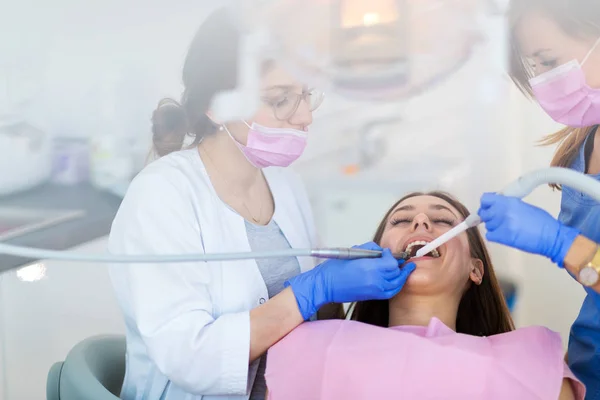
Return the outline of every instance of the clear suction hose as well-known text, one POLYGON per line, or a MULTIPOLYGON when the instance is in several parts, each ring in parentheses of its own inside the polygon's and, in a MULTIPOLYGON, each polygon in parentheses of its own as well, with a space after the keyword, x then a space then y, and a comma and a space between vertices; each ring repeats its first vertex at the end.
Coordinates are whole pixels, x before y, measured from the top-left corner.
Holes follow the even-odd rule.
MULTIPOLYGON (((558 184, 562 186, 566 186, 581 192, 591 197, 600 202, 600 182, 586 175, 567 168, 550 167, 531 172, 522 176, 507 186, 499 193, 506 196, 522 198, 527 196, 538 187, 545 184, 558 184)), ((416 256, 419 257, 424 255, 439 247, 466 230, 480 224, 481 220, 475 212, 469 216, 465 221, 452 229, 417 251, 416 256)))

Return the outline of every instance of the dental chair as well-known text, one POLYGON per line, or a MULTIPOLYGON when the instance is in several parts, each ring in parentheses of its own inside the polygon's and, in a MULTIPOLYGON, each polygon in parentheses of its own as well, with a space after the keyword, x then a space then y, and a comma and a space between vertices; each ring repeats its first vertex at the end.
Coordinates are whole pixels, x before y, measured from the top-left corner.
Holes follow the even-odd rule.
POLYGON ((510 313, 514 312, 517 295, 517 287, 515 283, 511 281, 499 278, 499 284, 507 304, 510 313))
POLYGON ((46 389, 47 400, 118 400, 125 373, 125 357, 126 345, 124 336, 116 335, 102 335, 88 338, 77 344, 68 354, 64 362, 57 362, 50 369, 48 375, 46 389))

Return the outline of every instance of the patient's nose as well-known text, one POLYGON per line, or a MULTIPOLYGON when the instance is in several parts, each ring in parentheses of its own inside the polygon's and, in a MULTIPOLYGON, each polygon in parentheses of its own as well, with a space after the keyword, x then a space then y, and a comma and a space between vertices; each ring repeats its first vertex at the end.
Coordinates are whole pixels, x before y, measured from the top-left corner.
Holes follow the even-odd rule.
POLYGON ((413 218, 412 230, 413 232, 418 230, 421 229, 429 232, 431 229, 432 224, 428 217, 424 214, 419 214, 413 218))

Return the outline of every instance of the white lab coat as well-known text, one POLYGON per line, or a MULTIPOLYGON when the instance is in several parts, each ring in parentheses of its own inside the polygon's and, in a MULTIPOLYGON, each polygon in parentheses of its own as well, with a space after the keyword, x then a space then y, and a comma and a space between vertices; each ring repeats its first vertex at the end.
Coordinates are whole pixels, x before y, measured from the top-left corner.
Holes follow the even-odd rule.
MULTIPOLYGON (((249 310, 268 300, 267 289, 254 259, 238 261, 176 264, 115 264, 110 266, 110 274, 117 298, 125 317, 127 336, 127 369, 122 395, 124 399, 164 400, 199 399, 246 399, 254 381, 257 366, 256 362, 249 366, 250 340, 249 310)), ((244 220, 218 198, 196 149, 170 154, 150 164, 133 180, 114 221, 109 240, 109 252, 116 254, 154 254, 215 253, 250 251, 244 220)), ((300 180, 289 170, 269 167, 264 172, 273 194, 275 205, 274 219, 293 248, 308 248, 316 245, 316 236, 309 201, 300 180)), ((302 272, 314 267, 315 259, 299 258, 302 272)))

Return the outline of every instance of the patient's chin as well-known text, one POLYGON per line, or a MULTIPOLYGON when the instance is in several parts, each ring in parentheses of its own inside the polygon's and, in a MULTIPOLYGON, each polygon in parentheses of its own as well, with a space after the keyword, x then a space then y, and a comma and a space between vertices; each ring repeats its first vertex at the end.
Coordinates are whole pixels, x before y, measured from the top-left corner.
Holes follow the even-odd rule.
POLYGON ((416 292, 426 292, 433 287, 438 283, 439 275, 436 270, 429 269, 425 268, 420 268, 417 264, 417 268, 412 272, 407 281, 404 287, 403 292, 407 291, 416 292))
POLYGON ((438 260, 420 261, 416 261, 416 269, 412 272, 399 295, 405 294, 422 296, 423 295, 439 295, 445 293, 453 293, 458 285, 462 285, 465 280, 468 279, 468 270, 460 266, 466 264, 461 260, 454 262, 450 257, 442 260, 443 265, 440 265, 438 260))

